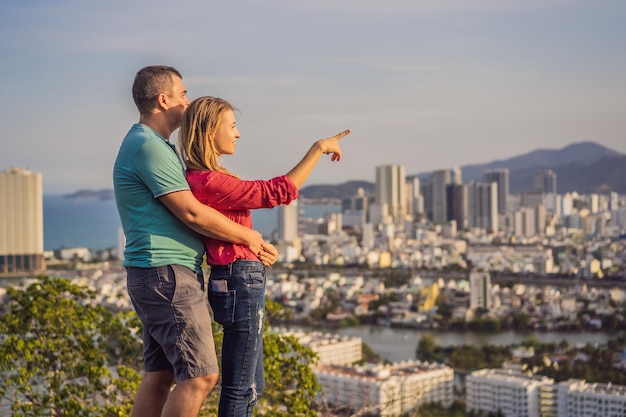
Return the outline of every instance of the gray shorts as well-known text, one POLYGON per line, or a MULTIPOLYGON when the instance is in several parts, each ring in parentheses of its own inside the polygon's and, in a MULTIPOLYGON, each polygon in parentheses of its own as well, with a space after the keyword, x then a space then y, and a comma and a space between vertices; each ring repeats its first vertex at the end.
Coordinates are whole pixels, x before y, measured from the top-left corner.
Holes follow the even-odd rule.
POLYGON ((156 268, 147 268, 127 267, 127 289, 136 312, 143 324, 143 342, 144 368, 146 372, 155 372, 173 369, 177 382, 190 378, 218 373, 218 366, 212 332, 211 320, 204 292, 204 279, 202 274, 197 274, 188 268, 180 265, 170 265, 156 268))

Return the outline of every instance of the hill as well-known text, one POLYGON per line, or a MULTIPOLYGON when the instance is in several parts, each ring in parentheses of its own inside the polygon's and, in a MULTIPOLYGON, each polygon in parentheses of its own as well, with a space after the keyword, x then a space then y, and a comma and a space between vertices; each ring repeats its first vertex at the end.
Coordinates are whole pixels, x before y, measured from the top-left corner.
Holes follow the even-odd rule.
POLYGON ((341 199, 348 196, 353 196, 357 194, 359 188, 363 188, 366 194, 370 195, 374 195, 375 185, 374 183, 363 181, 350 181, 345 183, 336 185, 313 185, 302 188, 299 193, 301 197, 319 200, 322 199, 341 199))

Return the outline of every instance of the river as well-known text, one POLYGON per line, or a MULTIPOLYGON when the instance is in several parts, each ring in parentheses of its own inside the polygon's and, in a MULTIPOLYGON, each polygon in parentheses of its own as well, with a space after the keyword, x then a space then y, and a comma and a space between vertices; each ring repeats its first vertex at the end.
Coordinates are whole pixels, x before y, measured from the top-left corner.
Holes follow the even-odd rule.
MULTIPOLYGON (((376 353, 384 359, 393 362, 415 359, 415 353, 418 342, 423 335, 431 335, 435 340, 436 344, 443 346, 455 346, 465 344, 471 344, 479 346, 490 344, 500 346, 518 344, 530 338, 534 338, 543 343, 560 343, 565 338, 571 345, 593 343, 605 344, 609 340, 617 336, 603 332, 525 332, 505 331, 493 333, 471 332, 437 332, 425 330, 386 327, 367 325, 358 326, 336 329, 329 329, 328 332, 353 337, 359 337, 376 353)), ((293 327, 293 329, 301 329, 305 331, 313 331, 313 329, 302 327, 293 327)))

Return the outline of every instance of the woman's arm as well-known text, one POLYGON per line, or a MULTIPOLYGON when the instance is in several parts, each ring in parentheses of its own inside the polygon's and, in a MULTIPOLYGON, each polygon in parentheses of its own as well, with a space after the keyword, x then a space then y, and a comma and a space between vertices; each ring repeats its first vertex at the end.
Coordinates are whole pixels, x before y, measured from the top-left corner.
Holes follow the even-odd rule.
POLYGON ((317 163, 322 154, 326 154, 333 153, 331 161, 339 161, 341 158, 341 149, 338 142, 342 138, 350 133, 350 130, 346 130, 332 137, 316 141, 305 155, 301 161, 286 174, 292 181, 297 188, 300 188, 304 183, 317 163))
POLYGON ((207 171, 189 170, 187 174, 187 180, 193 193, 201 203, 208 205, 218 210, 247 210, 263 208, 272 208, 284 204, 288 204, 298 196, 297 188, 290 179, 285 176, 278 177, 267 180, 242 180, 225 173, 214 171, 207 171))

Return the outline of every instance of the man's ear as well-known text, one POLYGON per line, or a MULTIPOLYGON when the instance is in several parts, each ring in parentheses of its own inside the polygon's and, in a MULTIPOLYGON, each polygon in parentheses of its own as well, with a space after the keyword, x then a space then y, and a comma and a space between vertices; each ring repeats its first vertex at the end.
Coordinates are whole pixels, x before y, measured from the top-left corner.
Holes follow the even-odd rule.
POLYGON ((157 107, 162 110, 167 110, 168 108, 168 99, 167 94, 163 93, 159 93, 159 95, 157 97, 157 107))

